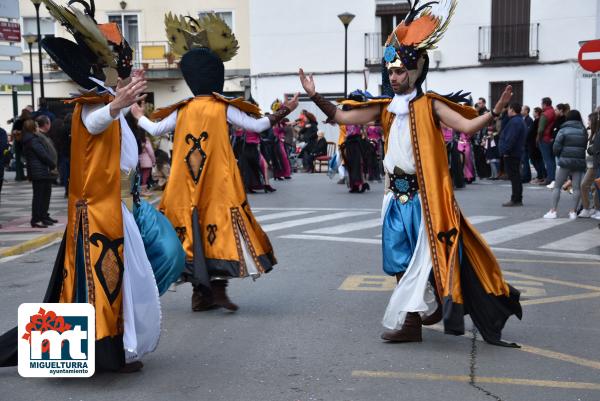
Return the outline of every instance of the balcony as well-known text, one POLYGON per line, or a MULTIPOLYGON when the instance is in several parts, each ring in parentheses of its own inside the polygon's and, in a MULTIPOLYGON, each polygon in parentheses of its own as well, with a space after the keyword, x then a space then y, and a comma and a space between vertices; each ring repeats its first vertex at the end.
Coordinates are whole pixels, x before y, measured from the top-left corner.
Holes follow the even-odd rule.
POLYGON ((478 31, 479 43, 478 57, 480 62, 485 63, 514 63, 531 62, 537 60, 539 56, 539 23, 533 24, 494 25, 490 26, 480 26, 478 31))
POLYGON ((384 41, 380 32, 374 33, 365 33, 364 42, 364 47, 365 67, 380 67, 382 63, 384 47, 384 41))

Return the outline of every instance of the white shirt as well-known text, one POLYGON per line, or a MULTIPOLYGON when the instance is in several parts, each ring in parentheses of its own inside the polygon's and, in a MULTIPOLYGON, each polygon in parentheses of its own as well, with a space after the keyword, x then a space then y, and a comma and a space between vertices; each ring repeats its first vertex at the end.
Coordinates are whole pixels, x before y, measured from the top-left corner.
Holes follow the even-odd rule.
POLYGON ((392 174, 396 166, 402 169, 406 174, 415 174, 416 170, 410 130, 409 117, 409 103, 416 95, 416 90, 411 93, 404 95, 396 95, 392 101, 388 106, 388 110, 396 115, 390 128, 388 148, 383 162, 386 170, 392 174))
MULTIPOLYGON (((250 131, 261 132, 266 130, 272 126, 267 116, 257 119, 252 117, 233 106, 229 105, 227 107, 227 121, 234 125, 250 131)), ((178 111, 176 110, 159 122, 153 122, 144 116, 138 120, 138 125, 152 135, 155 136, 161 135, 167 133, 173 132, 175 128, 177 119, 178 111)))

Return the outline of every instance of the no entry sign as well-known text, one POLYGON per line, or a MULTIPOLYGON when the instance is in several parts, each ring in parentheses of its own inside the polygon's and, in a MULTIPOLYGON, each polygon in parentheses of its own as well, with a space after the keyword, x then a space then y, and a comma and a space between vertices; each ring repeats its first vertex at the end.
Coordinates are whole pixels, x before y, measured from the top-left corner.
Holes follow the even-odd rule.
POLYGON ((579 63, 583 69, 587 71, 594 72, 600 71, 600 40, 594 40, 586 42, 579 50, 578 59, 579 63))

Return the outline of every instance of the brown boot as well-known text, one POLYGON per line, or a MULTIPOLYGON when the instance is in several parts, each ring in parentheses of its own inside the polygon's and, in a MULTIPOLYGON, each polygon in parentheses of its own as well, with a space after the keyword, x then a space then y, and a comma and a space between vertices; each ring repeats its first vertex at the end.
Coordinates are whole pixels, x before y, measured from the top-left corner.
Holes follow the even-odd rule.
POLYGON ((193 311, 205 311, 213 309, 217 307, 215 304, 213 297, 209 296, 204 296, 200 290, 194 287, 193 292, 192 298, 191 302, 193 311))
POLYGON ((382 339, 390 342, 422 342, 422 324, 420 316, 417 312, 408 312, 402 327, 400 330, 386 330, 381 336, 382 339))
POLYGON ((239 309, 237 305, 231 302, 231 301, 228 297, 226 290, 228 284, 227 280, 215 280, 211 282, 212 286, 214 304, 218 306, 226 309, 231 311, 235 311, 239 309))

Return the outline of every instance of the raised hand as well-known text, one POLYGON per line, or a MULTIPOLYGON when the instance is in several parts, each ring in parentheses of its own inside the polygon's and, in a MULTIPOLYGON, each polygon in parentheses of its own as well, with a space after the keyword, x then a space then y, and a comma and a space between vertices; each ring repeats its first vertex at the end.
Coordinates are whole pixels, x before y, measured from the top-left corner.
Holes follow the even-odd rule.
POLYGON ((494 108, 494 112, 498 114, 500 114, 504 108, 508 104, 511 99, 513 94, 512 87, 511 85, 507 85, 504 90, 494 108))
POLYGON ((142 104, 134 103, 131 106, 130 111, 134 118, 137 120, 143 116, 145 115, 145 102, 143 101, 140 103, 142 104))
POLYGON ((110 115, 114 118, 119 114, 120 110, 143 100, 148 95, 141 95, 147 88, 147 82, 143 74, 139 75, 133 76, 130 83, 124 86, 117 85, 116 95, 114 99, 110 104, 110 115))
POLYGON ((300 68, 299 71, 299 75, 300 81, 306 93, 309 97, 312 97, 316 92, 314 80, 312 74, 311 74, 307 77, 304 72, 302 68, 300 68))
POLYGON ((285 95, 283 105, 287 107, 290 111, 290 112, 294 111, 297 107, 299 103, 298 99, 299 97, 299 93, 296 93, 293 97, 292 99, 289 99, 287 95, 285 95))

